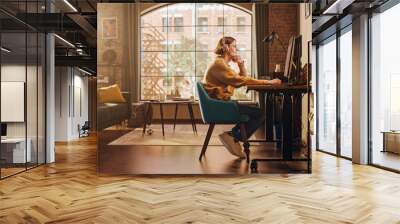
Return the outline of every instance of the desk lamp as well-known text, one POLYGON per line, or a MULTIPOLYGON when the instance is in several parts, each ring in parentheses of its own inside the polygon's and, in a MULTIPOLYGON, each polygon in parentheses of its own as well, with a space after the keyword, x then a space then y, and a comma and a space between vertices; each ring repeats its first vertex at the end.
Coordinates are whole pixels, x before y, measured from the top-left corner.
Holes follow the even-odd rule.
POLYGON ((286 48, 280 39, 278 35, 275 31, 272 31, 270 35, 266 36, 263 40, 263 42, 268 43, 273 44, 274 40, 278 40, 278 43, 279 41, 281 47, 284 52, 286 51, 286 48))
MULTIPOLYGON (((268 43, 266 44, 270 44, 272 45, 274 41, 274 40, 278 40, 279 43, 283 51, 283 52, 287 52, 286 51, 287 48, 286 48, 283 43, 280 39, 278 35, 275 31, 272 31, 270 35, 266 36, 263 40, 263 42, 268 43)), ((282 77, 278 76, 278 78, 279 78, 285 82, 287 81, 287 78, 286 77, 282 77)))

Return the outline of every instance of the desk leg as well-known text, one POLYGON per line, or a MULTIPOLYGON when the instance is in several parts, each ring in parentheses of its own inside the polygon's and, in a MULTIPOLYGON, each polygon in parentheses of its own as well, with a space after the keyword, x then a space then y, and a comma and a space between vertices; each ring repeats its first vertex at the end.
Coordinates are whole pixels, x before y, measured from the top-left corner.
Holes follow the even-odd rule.
POLYGON ((192 105, 191 103, 186 104, 188 105, 188 109, 192 125, 193 132, 196 133, 197 133, 197 130, 195 122, 193 110, 192 105))
POLYGON ((162 130, 163 136, 165 136, 164 129, 164 121, 163 110, 162 103, 160 103, 160 112, 161 118, 162 130))
POLYGON ((292 143, 293 139, 292 132, 292 124, 293 126, 292 117, 292 97, 289 93, 284 95, 283 104, 283 135, 282 137, 283 141, 283 145, 282 149, 283 157, 284 160, 288 160, 292 159, 292 143))
POLYGON ((143 129, 142 135, 144 135, 146 131, 147 121, 147 115, 149 108, 149 104, 145 103, 144 105, 143 112, 143 116, 144 120, 143 129))
POLYGON ((175 108, 174 123, 173 129, 175 132, 176 122, 178 110, 178 103, 175 104, 175 108))
POLYGON ((273 95, 271 94, 266 93, 265 96, 265 140, 268 141, 272 141, 273 139, 273 115, 273 95))
POLYGON ((196 134, 197 134, 197 130, 196 121, 194 114, 193 105, 191 102, 190 105, 192 113, 194 126, 196 134))

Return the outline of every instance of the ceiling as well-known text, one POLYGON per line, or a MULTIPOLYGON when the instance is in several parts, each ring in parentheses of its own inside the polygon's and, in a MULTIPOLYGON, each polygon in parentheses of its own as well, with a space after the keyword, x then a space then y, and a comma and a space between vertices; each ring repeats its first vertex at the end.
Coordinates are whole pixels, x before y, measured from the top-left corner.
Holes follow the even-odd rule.
POLYGON ((313 8, 313 30, 312 28, 313 36, 313 42, 317 43, 335 33, 339 30, 347 26, 352 23, 352 19, 364 13, 374 12, 381 6, 391 0, 312 0, 313 8))
MULTIPOLYGON (((27 0, 0 0, 0 21, 2 32, 9 33, 5 38, 9 38, 15 41, 16 48, 22 43, 18 34, 28 28, 33 31, 46 32, 55 32, 60 38, 55 38, 56 50, 56 65, 69 65, 84 66, 94 71, 96 70, 96 47, 97 7, 97 3, 114 2, 136 2, 131 0, 47 0, 47 6, 45 0, 25 1, 27 0)), ((351 23, 351 17, 359 14, 367 10, 371 10, 385 3, 388 0, 312 0, 313 28, 313 39, 321 38, 335 31, 339 23, 342 27, 346 25, 345 18, 351 23)), ((248 2, 255 3, 276 2, 294 3, 305 2, 300 0, 272 0, 268 1, 262 0, 224 0, 212 2, 248 2)), ((182 2, 182 0, 167 1, 147 0, 142 0, 139 2, 182 2)), ((192 2, 211 2, 204 0, 198 0, 192 2)))

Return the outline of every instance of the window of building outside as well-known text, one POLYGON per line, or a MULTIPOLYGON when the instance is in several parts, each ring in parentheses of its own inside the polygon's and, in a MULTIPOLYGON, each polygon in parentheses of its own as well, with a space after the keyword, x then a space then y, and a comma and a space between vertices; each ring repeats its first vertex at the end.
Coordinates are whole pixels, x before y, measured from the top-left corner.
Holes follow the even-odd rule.
POLYGON ((371 38, 371 65, 372 69, 371 76, 371 109, 370 113, 372 146, 372 163, 378 165, 397 170, 400 170, 400 137, 396 132, 400 130, 400 71, 399 60, 400 44, 399 40, 400 34, 400 30, 395 28, 400 20, 400 3, 379 14, 374 14, 371 20, 372 37, 371 38), (386 137, 388 137, 385 141, 383 132, 389 132, 386 137))
POLYGON ((238 26, 237 28, 237 32, 245 32, 245 22, 246 18, 244 17, 237 17, 237 22, 238 26))
POLYGON ((199 26, 197 28, 198 32, 208 32, 208 18, 206 17, 201 17, 199 18, 198 19, 198 24, 199 26))
MULTIPOLYGON (((252 14, 235 6, 218 3, 177 3, 161 7, 145 13, 141 17, 141 70, 140 74, 141 84, 141 100, 160 99, 170 96, 186 98, 196 97, 195 82, 202 80, 208 66, 215 58, 214 50, 220 38, 224 36, 233 36, 237 41, 238 53, 245 60, 248 73, 252 75, 252 40, 251 36, 252 14), (235 18, 238 16, 244 18, 244 22, 239 21, 245 32, 237 33, 238 20, 229 18, 235 18)), ((246 93, 245 88, 240 88, 235 91, 234 100, 252 100, 252 93, 246 93)), ((237 66, 232 64, 232 68, 238 72, 237 66)))
MULTIPOLYGON (((162 27, 163 32, 167 32, 168 31, 172 32, 172 28, 174 27, 172 23, 173 19, 172 21, 173 18, 169 16, 169 17, 164 16, 163 18, 162 16, 162 27)), ((143 22, 142 20, 141 24, 143 22)), ((146 26, 145 24, 144 27, 146 26)))
POLYGON ((162 30, 163 32, 167 32, 168 26, 168 18, 167 17, 163 17, 162 20, 162 30))
POLYGON ((318 111, 317 118, 318 116, 317 135, 318 136, 317 143, 317 149, 336 154, 337 135, 336 114, 337 107, 336 106, 336 98, 337 94, 336 87, 336 78, 337 74, 336 69, 336 35, 318 46, 318 76, 317 103, 318 111))
POLYGON ((218 17, 217 20, 218 32, 222 33, 223 31, 223 25, 226 24, 226 18, 222 17, 218 17))
POLYGON ((183 17, 175 17, 174 20, 174 31, 177 32, 183 32, 183 17))

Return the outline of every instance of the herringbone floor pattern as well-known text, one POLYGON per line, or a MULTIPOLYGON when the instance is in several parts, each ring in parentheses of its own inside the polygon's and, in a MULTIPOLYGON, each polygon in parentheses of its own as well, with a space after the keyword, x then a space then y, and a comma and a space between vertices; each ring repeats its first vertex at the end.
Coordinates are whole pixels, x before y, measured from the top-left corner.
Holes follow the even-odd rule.
POLYGON ((303 174, 251 176, 235 177, 160 177, 96 176, 96 145, 95 138, 86 138, 86 140, 57 145, 57 163, 43 166, 19 175, 0 181, 0 223, 174 223, 301 223, 400 223, 400 175, 366 166, 353 165, 348 161, 320 153, 314 153, 313 175, 303 174))

